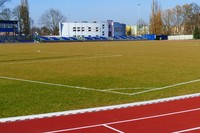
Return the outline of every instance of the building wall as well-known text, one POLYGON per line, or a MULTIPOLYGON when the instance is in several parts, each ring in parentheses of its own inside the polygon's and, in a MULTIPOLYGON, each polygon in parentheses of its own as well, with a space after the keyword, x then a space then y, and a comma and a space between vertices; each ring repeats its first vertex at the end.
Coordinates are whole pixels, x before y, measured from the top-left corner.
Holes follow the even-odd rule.
POLYGON ((116 22, 111 21, 113 20, 109 20, 106 22, 96 22, 90 23, 86 22, 76 23, 60 23, 59 26, 59 30, 60 36, 69 37, 106 37, 121 36, 125 36, 126 34, 126 26, 127 25, 116 22))
POLYGON ((114 24, 113 20, 109 20, 107 21, 108 23, 108 35, 109 37, 113 37, 114 35, 114 24))
POLYGON ((59 28, 60 36, 69 37, 108 37, 108 23, 106 22, 94 22, 92 23, 83 22, 79 23, 60 23, 59 28))
POLYGON ((172 36, 168 36, 168 40, 192 40, 193 39, 193 35, 176 35, 172 36))
POLYGON ((114 36, 126 36, 126 25, 125 24, 117 23, 119 22, 114 22, 114 36))

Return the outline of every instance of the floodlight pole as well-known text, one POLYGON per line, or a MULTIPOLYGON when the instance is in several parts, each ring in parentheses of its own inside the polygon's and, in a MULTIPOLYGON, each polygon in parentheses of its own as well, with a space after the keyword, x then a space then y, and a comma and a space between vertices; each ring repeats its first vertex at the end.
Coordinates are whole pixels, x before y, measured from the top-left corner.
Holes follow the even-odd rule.
POLYGON ((137 29, 138 33, 137 33, 139 36, 140 28, 140 5, 142 4, 138 4, 138 28, 137 29))
POLYGON ((68 37, 70 37, 70 23, 69 25, 70 21, 70 11, 69 6, 70 8, 69 4, 69 0, 67 0, 67 15, 68 29, 68 37))
POLYGON ((67 22, 70 22, 70 13, 69 4, 69 0, 67 0, 67 22))

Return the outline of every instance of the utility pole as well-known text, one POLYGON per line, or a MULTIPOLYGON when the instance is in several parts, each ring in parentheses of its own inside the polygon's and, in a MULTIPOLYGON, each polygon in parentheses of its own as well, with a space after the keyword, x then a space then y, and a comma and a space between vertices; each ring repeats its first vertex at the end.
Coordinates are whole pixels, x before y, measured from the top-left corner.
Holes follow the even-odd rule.
POLYGON ((141 34, 139 33, 140 31, 140 5, 142 4, 138 4, 138 26, 137 31, 138 31, 137 35, 141 34))

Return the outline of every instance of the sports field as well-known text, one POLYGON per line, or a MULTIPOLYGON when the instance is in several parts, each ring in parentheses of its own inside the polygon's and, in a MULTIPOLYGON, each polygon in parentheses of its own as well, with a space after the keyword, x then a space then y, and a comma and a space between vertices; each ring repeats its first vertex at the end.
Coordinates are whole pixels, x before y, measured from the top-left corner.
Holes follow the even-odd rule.
POLYGON ((8 44, 0 45, 0 118, 37 114, 87 108, 136 102, 162 98, 187 94, 200 93, 200 41, 140 41, 124 42, 120 42, 94 42, 60 43, 23 44, 8 44))

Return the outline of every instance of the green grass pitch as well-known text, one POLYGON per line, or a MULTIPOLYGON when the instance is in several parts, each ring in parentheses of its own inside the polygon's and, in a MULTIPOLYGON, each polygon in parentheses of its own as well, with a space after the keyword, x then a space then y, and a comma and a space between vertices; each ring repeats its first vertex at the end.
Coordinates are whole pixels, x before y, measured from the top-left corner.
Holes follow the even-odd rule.
POLYGON ((195 93, 200 93, 200 82, 187 83, 188 81, 192 81, 200 79, 200 41, 190 41, 152 41, 98 42, 56 43, 26 44, 6 44, 0 45, 0 118, 36 114, 88 108, 135 102, 195 93), (176 85, 161 90, 149 91, 149 90, 172 85, 176 85), (186 84, 175 86, 180 83, 186 83, 186 84), (139 91, 143 93, 138 94, 139 91))

